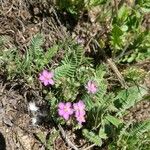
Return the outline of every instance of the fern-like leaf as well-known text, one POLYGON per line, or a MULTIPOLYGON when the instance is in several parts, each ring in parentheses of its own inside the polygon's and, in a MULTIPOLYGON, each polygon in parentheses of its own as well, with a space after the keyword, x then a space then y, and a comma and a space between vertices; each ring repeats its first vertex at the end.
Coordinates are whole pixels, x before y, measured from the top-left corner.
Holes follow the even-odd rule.
POLYGON ((83 50, 80 46, 76 45, 75 46, 74 44, 70 46, 68 52, 67 51, 66 55, 62 61, 62 65, 56 68, 55 71, 55 78, 58 79, 62 77, 73 77, 75 74, 77 68, 78 68, 82 61, 83 55, 83 50))
POLYGON ((44 51, 41 49, 41 45, 43 44, 44 40, 42 35, 38 34, 34 37, 33 38, 31 41, 31 44, 29 48, 29 50, 35 54, 36 55, 38 55, 38 52, 44 51))
POLYGON ((145 94, 147 94, 147 89, 144 88, 146 87, 140 87, 135 86, 131 87, 126 90, 124 90, 120 91, 115 99, 117 99, 120 101, 118 102, 122 104, 122 106, 119 112, 118 111, 118 115, 122 115, 125 111, 133 106, 142 99, 145 94))
POLYGON ((44 56, 44 61, 46 61, 47 62, 51 60, 53 56, 54 57, 55 56, 59 49, 58 50, 58 45, 54 45, 54 46, 47 50, 47 51, 44 56))
POLYGON ((65 64, 61 66, 60 66, 55 69, 55 79, 57 79, 57 80, 63 77, 69 76, 73 76, 74 71, 74 67, 73 69, 72 66, 69 64, 65 64))
POLYGON ((139 123, 135 123, 137 124, 133 125, 132 129, 128 132, 130 132, 130 136, 135 136, 140 135, 146 132, 149 132, 150 130, 150 120, 147 120, 139 123))
POLYGON ((92 131, 90 132, 86 129, 83 130, 83 135, 91 142, 98 146, 101 146, 102 145, 102 141, 99 135, 97 135, 93 132, 92 131))

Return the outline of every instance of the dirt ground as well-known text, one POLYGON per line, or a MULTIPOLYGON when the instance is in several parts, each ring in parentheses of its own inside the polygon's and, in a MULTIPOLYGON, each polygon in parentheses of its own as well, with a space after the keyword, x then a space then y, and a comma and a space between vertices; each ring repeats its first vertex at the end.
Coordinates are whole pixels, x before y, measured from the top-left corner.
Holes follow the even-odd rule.
MULTIPOLYGON (((102 27, 98 24, 87 23, 87 21, 76 22, 76 20, 72 20, 73 23, 67 21, 67 16, 64 14, 57 14, 54 7, 46 0, 42 4, 40 1, 28 0, 30 1, 22 0, 0 0, 0 36, 4 36, 8 38, 9 42, 5 45, 10 49, 14 44, 23 52, 26 50, 32 37, 37 33, 42 32, 46 40, 44 46, 45 49, 49 47, 60 40, 62 40, 66 37, 70 35, 76 38, 81 37, 84 39, 85 48, 89 50, 90 39, 97 36, 103 35, 102 37, 107 40, 106 34, 109 30, 109 26, 102 27), (71 25, 74 23, 76 25, 71 25)), ((42 141, 37 138, 36 134, 41 132, 47 137, 51 133, 51 128, 43 126, 33 126, 31 122, 31 115, 28 109, 28 100, 26 97, 26 93, 31 93, 31 89, 29 87, 24 91, 23 87, 20 88, 20 83, 5 82, 5 74, 1 75, 0 73, 0 142, 0 150, 46 150, 45 145, 42 141)), ((135 119, 135 121, 140 121, 145 119, 150 118, 150 100, 145 100, 140 103, 130 110, 130 113, 126 117, 127 120, 135 119)), ((53 144, 55 150, 67 150, 69 149, 66 144, 59 135, 57 139, 53 144)), ((150 80, 146 78, 147 86, 149 86, 150 80)), ((150 67, 150 64, 146 65, 150 67)), ((38 99, 41 99, 40 95, 38 99)))
MULTIPOLYGON (((54 127, 50 127, 39 125, 33 125, 32 122, 32 115, 28 109, 28 103, 26 100, 25 92, 23 96, 23 91, 20 91, 15 83, 15 85, 11 84, 11 88, 10 85, 5 84, 4 85, 2 80, 0 80, 1 81, 0 90, 0 140, 0 150, 45 150, 46 148, 44 142, 39 139, 37 135, 41 133, 44 138, 49 138, 50 133, 52 132, 54 127)), ((53 145, 55 149, 66 150, 67 148, 61 137, 58 136, 56 141, 54 141, 53 145)), ((28 91, 26 92, 30 92, 32 91, 28 91)))

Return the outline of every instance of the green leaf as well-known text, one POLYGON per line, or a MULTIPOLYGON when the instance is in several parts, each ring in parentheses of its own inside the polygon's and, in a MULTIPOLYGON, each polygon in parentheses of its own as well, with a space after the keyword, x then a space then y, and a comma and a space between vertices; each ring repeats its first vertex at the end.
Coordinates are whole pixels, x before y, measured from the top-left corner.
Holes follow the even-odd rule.
POLYGON ((41 131, 36 134, 36 135, 40 141, 44 144, 46 141, 46 135, 42 132, 41 131))
POLYGON ((55 72, 55 79, 57 79, 57 80, 63 77, 68 77, 66 76, 71 77, 74 75, 74 71, 75 69, 70 65, 72 64, 64 64, 64 65, 57 67, 54 72, 55 72))
POLYGON ((118 10, 118 17, 122 22, 126 20, 129 14, 129 7, 128 7, 124 5, 118 10))
POLYGON ((120 36, 124 34, 123 33, 120 27, 116 24, 113 25, 112 33, 113 37, 117 39, 119 35, 120 36))
POLYGON ((83 135, 91 142, 97 145, 97 146, 101 146, 102 145, 102 141, 100 137, 93 132, 91 130, 90 132, 86 129, 83 130, 83 135))
POLYGON ((97 6, 101 4, 104 4, 108 1, 106 0, 89 0, 88 5, 91 6, 97 6))
POLYGON ((118 91, 118 94, 115 99, 119 101, 120 104, 121 102, 122 106, 119 111, 118 114, 124 113, 126 110, 135 105, 135 103, 140 102, 138 101, 142 100, 143 96, 147 94, 148 92, 146 87, 141 87, 143 86, 138 87, 136 86, 132 86, 134 87, 129 87, 128 89, 120 91, 119 93, 118 91))
POLYGON ((120 47, 123 43, 122 44, 122 39, 123 31, 121 30, 121 26, 120 28, 117 24, 114 24, 113 27, 111 34, 111 41, 112 45, 118 49, 119 47, 120 49, 120 47))
POLYGON ((111 115, 107 115, 109 116, 106 116, 106 119, 111 123, 117 127, 122 123, 123 123, 123 121, 111 115))
POLYGON ((44 60, 46 61, 46 62, 51 60, 51 58, 55 56, 57 53, 59 49, 58 45, 55 45, 49 49, 48 50, 45 54, 44 60))
POLYGON ((102 128, 100 128, 99 133, 99 137, 103 139, 107 139, 107 134, 106 134, 104 129, 102 128))
POLYGON ((138 123, 134 125, 133 126, 130 130, 129 133, 130 131, 130 136, 135 136, 140 135, 146 132, 149 132, 150 130, 150 119, 148 120, 146 120, 142 122, 138 123))
POLYGON ((41 34, 37 34, 36 37, 35 35, 31 41, 31 43, 29 48, 30 56, 32 53, 35 58, 37 56, 42 53, 40 52, 43 52, 43 48, 42 50, 41 47, 44 42, 43 36, 41 34))
POLYGON ((125 32, 128 30, 128 26, 127 25, 123 25, 122 27, 121 25, 121 30, 125 32))

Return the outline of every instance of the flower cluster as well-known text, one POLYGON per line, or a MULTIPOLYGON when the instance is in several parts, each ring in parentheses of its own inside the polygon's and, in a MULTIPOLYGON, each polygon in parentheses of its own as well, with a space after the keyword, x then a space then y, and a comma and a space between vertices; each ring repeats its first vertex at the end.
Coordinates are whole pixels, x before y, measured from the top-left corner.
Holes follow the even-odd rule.
POLYGON ((80 125, 84 122, 85 122, 85 103, 84 105, 83 101, 80 100, 79 102, 73 104, 73 108, 70 102, 65 103, 61 102, 59 103, 58 108, 58 114, 66 120, 68 120, 70 116, 74 114, 75 113, 76 120, 77 120, 80 125))
MULTIPOLYGON (((66 121, 67 120, 74 114, 76 119, 80 125, 85 122, 85 113, 86 115, 85 109, 85 105, 83 101, 81 100, 76 103, 75 102, 72 106, 71 102, 67 102, 67 103, 60 102, 58 105, 58 112, 59 116, 63 117, 66 121)), ((50 85, 54 85, 54 81, 53 79, 54 75, 53 72, 50 72, 46 70, 43 70, 39 75, 39 79, 45 86, 50 85)), ((89 94, 94 94, 96 93, 98 89, 96 83, 94 81, 90 80, 85 86, 86 89, 89 94)), ((32 103, 31 105, 32 109, 37 109, 32 103)))
MULTIPOLYGON (((50 72, 46 70, 43 70, 39 75, 39 79, 45 86, 50 85, 54 85, 54 79, 53 81, 54 73, 52 72, 50 72)), ((95 94, 96 93, 98 89, 96 83, 93 81, 88 81, 87 85, 84 87, 86 88, 88 93, 95 94)))

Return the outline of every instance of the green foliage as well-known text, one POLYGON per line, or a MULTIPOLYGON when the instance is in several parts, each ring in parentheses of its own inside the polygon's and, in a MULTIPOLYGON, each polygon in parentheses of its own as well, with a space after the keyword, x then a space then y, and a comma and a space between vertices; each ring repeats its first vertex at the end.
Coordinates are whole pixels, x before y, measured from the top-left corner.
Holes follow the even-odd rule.
POLYGON ((130 63, 134 61, 139 61, 144 60, 150 57, 150 32, 148 31, 143 31, 145 32, 140 32, 135 35, 134 42, 130 44, 129 48, 132 49, 134 49, 134 52, 133 50, 131 54, 131 52, 122 59, 122 62, 128 62, 130 63))
POLYGON ((125 69, 123 73, 126 80, 131 81, 138 82, 143 80, 146 75, 146 72, 144 70, 137 67, 130 67, 126 69, 126 71, 125 69))
POLYGON ((101 146, 102 145, 102 141, 99 135, 97 135, 93 132, 91 131, 89 132, 88 130, 84 129, 83 131, 83 135, 91 142, 97 145, 97 146, 101 146))
MULTIPOLYGON (((43 49, 41 49, 41 46, 43 43, 42 44, 42 37, 38 37, 38 36, 34 38, 32 43, 31 44, 31 50, 30 47, 26 55, 28 56, 25 58, 25 63, 28 62, 28 58, 27 57, 29 57, 29 61, 30 63, 28 64, 32 64, 35 70, 39 71, 48 64, 51 63, 52 58, 56 55, 59 49, 58 45, 55 45, 47 50, 48 51, 44 52, 43 49), (41 38, 41 39, 39 39, 37 38, 41 38), (41 40, 40 42, 39 40, 40 40, 41 40)), ((24 64, 23 65, 24 67, 24 64)), ((28 71, 28 68, 27 69, 28 71)))
POLYGON ((50 63, 51 63, 52 58, 55 56, 59 49, 60 48, 56 45, 50 48, 45 52, 44 51, 41 46, 43 45, 44 41, 43 36, 39 34, 37 34, 31 41, 31 43, 29 47, 30 48, 26 50, 25 54, 22 55, 16 48, 12 49, 4 49, 6 50, 1 53, 3 64, 5 64, 8 72, 10 76, 20 75, 20 77, 23 73, 23 76, 29 75, 30 78, 34 72, 35 74, 36 72, 41 70, 44 67, 50 63))
POLYGON ((97 6, 101 4, 104 4, 108 1, 106 0, 85 0, 85 4, 89 7, 93 6, 91 7, 96 6, 97 6))
POLYGON ((144 133, 150 131, 150 120, 147 120, 141 123, 134 124, 132 128, 129 130, 130 134, 129 136, 140 136, 144 133))
POLYGON ((135 104, 141 100, 142 100, 143 96, 147 94, 147 90, 146 87, 140 87, 135 86, 131 87, 127 89, 119 91, 115 99, 116 99, 118 103, 121 103, 121 107, 118 109, 120 109, 118 113, 118 115, 121 115, 126 112, 126 110, 130 108, 135 105, 135 104))
POLYGON ((144 11, 148 10, 146 11, 150 12, 150 1, 148 0, 139 0, 135 2, 139 5, 140 5, 140 7, 144 8, 141 10, 146 10, 144 11))
POLYGON ((51 150, 54 149, 54 143, 58 136, 59 136, 59 132, 55 129, 53 129, 51 133, 46 142, 46 146, 47 150, 51 150))
MULTIPOLYGON (((108 79, 108 66, 104 64, 96 65, 93 63, 93 59, 85 55, 84 47, 83 47, 72 40, 66 39, 63 43, 59 43, 46 50, 42 48, 44 41, 43 35, 37 34, 32 40, 29 47, 24 54, 15 48, 9 49, 4 46, 5 40, 0 37, 0 49, 4 49, 0 54, 0 65, 7 70, 10 78, 16 77, 18 75, 24 78, 28 77, 28 82, 36 83, 34 79, 37 79, 36 75, 40 73, 44 69, 48 69, 54 71, 55 86, 42 88, 44 97, 48 102, 51 107, 49 112, 50 118, 53 118, 56 123, 66 125, 68 124, 75 129, 80 128, 86 140, 100 147, 101 148, 107 145, 110 150, 116 149, 127 150, 137 149, 138 150, 146 150, 148 149, 150 134, 148 134, 150 127, 149 121, 139 122, 141 123, 125 122, 123 118, 130 108, 134 107, 137 102, 141 101, 148 92, 147 88, 142 85, 133 86, 133 82, 141 82, 145 76, 145 71, 135 67, 128 67, 123 73, 125 78, 128 82, 129 89, 122 89, 119 87, 112 87, 108 79), (65 122, 62 118, 58 118, 58 103, 62 101, 65 102, 71 102, 73 103, 79 100, 83 100, 86 106, 86 123, 79 127, 75 121, 75 117, 70 118, 69 122, 65 122), (90 94, 85 87, 89 80, 94 81, 98 90, 96 94, 90 94), (56 61, 54 60, 55 56, 60 57, 56 61), (61 48, 61 57, 58 53, 61 48)), ((129 6, 126 4, 119 6, 117 14, 111 14, 112 5, 108 7, 108 1, 104 0, 92 0, 88 1, 84 0, 64 0, 60 1, 55 1, 59 10, 68 12, 79 17, 80 12, 84 12, 84 10, 89 10, 97 6, 101 7, 101 10, 104 10, 100 16, 104 16, 103 20, 108 20, 111 30, 108 34, 108 43, 106 43, 102 40, 100 40, 101 49, 103 49, 109 44, 112 55, 119 63, 132 63, 136 61, 144 60, 150 57, 150 32, 143 24, 143 17, 149 8, 149 2, 145 0, 136 1, 135 6, 129 6), (109 13, 109 19, 104 15, 109 13)), ((55 139, 58 135, 58 132, 54 131, 48 139, 41 133, 36 136, 47 146, 47 149, 53 149, 52 145, 55 139)))
POLYGON ((63 60, 62 61, 62 65, 56 68, 55 71, 55 77, 57 80, 61 78, 62 77, 72 77, 74 76, 76 72, 78 67, 81 65, 83 57, 83 48, 80 46, 76 44, 72 44, 71 47, 68 47, 68 51, 65 56, 63 60))
POLYGON ((149 148, 150 140, 150 136, 149 131, 150 133, 150 120, 147 120, 141 123, 128 124, 122 128, 117 138, 109 145, 109 149, 112 150, 118 148, 122 150, 129 150, 133 149, 138 150, 148 150, 149 148))
POLYGON ((43 132, 39 132, 35 134, 37 139, 43 144, 45 145, 47 150, 52 150, 54 147, 53 142, 54 144, 55 139, 56 140, 59 135, 58 131, 55 130, 57 129, 53 129, 51 130, 51 134, 52 135, 48 136, 44 133, 43 132))
MULTIPOLYGON (((100 147, 105 143, 107 143, 110 149, 120 148, 124 147, 120 144, 122 144, 129 149, 133 148, 141 141, 143 146, 148 145, 147 142, 148 135, 146 133, 149 129, 149 123, 142 123, 135 126, 135 124, 131 122, 130 124, 124 122, 123 118, 127 111, 132 107, 138 102, 142 100, 144 95, 147 94, 147 88, 140 86, 132 86, 127 89, 123 90, 119 88, 117 92, 115 91, 109 91, 108 88, 109 84, 106 78, 107 70, 107 66, 102 64, 94 67, 93 62, 91 58, 85 56, 83 47, 71 40, 66 40, 65 44, 55 45, 49 49, 45 53, 41 46, 43 42, 43 38, 39 35, 34 37, 28 50, 23 56, 16 52, 16 49, 2 55, 3 61, 11 68, 9 72, 13 71, 12 70, 12 64, 10 67, 10 63, 14 63, 14 68, 17 67, 17 72, 13 73, 19 73, 23 76, 26 75, 30 75, 30 73, 34 80, 34 76, 33 73, 39 72, 45 67, 50 65, 51 61, 55 56, 60 48, 64 50, 62 59, 57 66, 53 65, 50 69, 54 71, 54 75, 55 85, 49 90, 45 88, 43 92, 45 98, 49 103, 51 107, 50 112, 50 117, 54 118, 55 122, 63 125, 67 123, 62 119, 58 117, 57 111, 59 102, 75 102, 79 100, 79 99, 83 100, 86 106, 86 123, 83 127, 83 136, 90 142, 100 147), (89 80, 93 80, 97 84, 98 92, 95 94, 89 94, 85 88, 85 86, 89 80), (111 143, 109 142, 111 138, 115 139, 111 143), (145 135, 144 140, 140 138, 145 135), (132 139, 136 139, 134 143, 132 139)), ((40 140, 50 149, 52 148, 52 144, 58 134, 54 134, 54 139, 49 138, 47 141, 42 134, 37 135, 40 140)), ((125 73, 126 77, 134 80, 138 80, 138 73, 135 69, 131 68, 125 73)), ((76 129, 79 128, 76 123, 74 118, 70 118, 69 124, 73 125, 76 129)), ((140 148, 140 145, 137 146, 140 148)))
POLYGON ((118 15, 113 18, 111 36, 111 41, 110 39, 111 47, 112 47, 113 57, 117 57, 118 60, 122 62, 126 62, 131 63, 131 62, 143 60, 150 57, 150 49, 149 51, 150 44, 149 46, 150 40, 149 42, 150 37, 150 33, 148 29, 149 28, 144 27, 142 23, 143 17, 145 14, 146 16, 145 12, 141 11, 140 7, 137 6, 133 8, 128 6, 124 4, 118 11, 118 15))
POLYGON ((69 13, 73 15, 74 16, 78 17, 80 13, 84 12, 84 11, 89 9, 95 6, 100 6, 98 5, 104 4, 108 1, 106 0, 63 0, 59 1, 61 0, 56 0, 56 4, 59 10, 68 12, 69 13))
POLYGON ((122 30, 119 26, 115 24, 113 27, 112 32, 112 36, 111 40, 112 44, 113 45, 115 49, 120 49, 118 48, 122 47, 123 41, 124 36, 122 35, 124 35, 122 30))
POLYGON ((123 121, 111 115, 107 115, 109 116, 106 116, 106 119, 115 126, 118 127, 122 122, 123 121))
POLYGON ((68 12, 74 15, 77 15, 79 12, 80 11, 84 8, 84 0, 63 0, 59 1, 61 0, 56 0, 56 4, 60 10, 63 10, 68 12))

